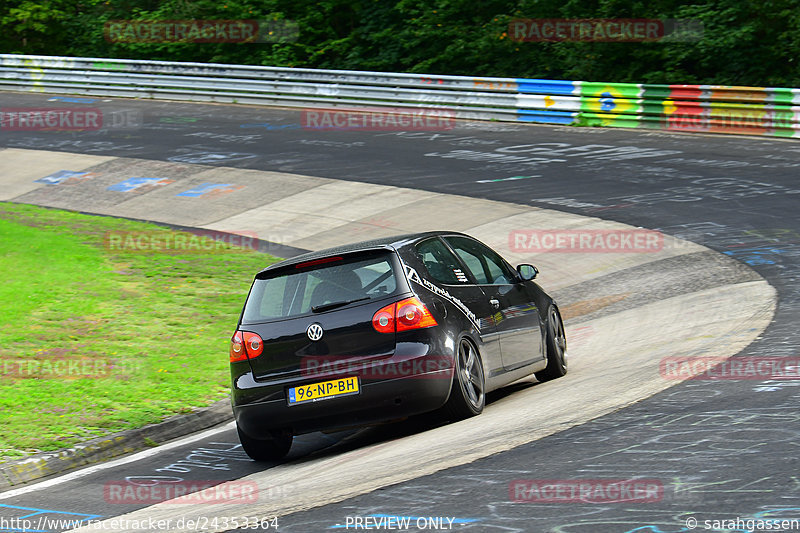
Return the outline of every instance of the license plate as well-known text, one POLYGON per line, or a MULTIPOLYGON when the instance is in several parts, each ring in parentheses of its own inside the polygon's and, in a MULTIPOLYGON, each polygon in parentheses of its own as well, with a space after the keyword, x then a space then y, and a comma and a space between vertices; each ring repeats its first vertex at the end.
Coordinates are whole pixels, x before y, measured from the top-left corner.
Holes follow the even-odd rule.
POLYGON ((338 379, 317 383, 295 387, 288 389, 288 404, 291 405, 348 395, 359 394, 360 390, 357 376, 338 379))

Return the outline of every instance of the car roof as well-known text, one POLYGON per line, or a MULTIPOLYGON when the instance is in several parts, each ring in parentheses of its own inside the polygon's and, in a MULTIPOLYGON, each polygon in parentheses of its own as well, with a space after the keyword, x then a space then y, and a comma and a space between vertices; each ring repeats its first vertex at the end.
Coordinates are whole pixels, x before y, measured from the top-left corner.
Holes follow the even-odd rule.
POLYGON ((395 250, 401 246, 415 241, 434 236, 443 235, 465 235, 459 232, 447 231, 428 231, 430 232, 411 233, 392 236, 358 242, 325 249, 316 251, 310 252, 281 261, 269 266, 260 272, 264 272, 334 255, 343 254, 361 251, 378 249, 395 250))

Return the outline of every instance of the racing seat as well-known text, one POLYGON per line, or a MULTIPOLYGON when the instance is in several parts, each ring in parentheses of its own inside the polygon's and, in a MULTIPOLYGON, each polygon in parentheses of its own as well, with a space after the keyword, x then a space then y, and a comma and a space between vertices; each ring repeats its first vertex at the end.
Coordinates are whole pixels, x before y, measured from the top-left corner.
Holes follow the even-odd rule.
POLYGON ((327 279, 321 281, 313 290, 311 298, 311 306, 313 307, 330 303, 355 299, 363 296, 363 286, 360 278, 354 271, 341 271, 327 279))

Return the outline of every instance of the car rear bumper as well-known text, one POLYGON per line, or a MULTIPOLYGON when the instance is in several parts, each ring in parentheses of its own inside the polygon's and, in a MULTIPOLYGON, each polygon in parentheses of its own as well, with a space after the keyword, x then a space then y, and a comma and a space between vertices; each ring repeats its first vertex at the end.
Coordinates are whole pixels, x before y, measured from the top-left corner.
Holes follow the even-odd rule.
POLYGON ((452 369, 444 369, 411 376, 377 381, 360 379, 360 390, 358 394, 329 398, 289 406, 285 392, 289 387, 282 387, 283 394, 273 394, 269 400, 262 395, 260 400, 244 403, 242 396, 234 397, 233 410, 237 424, 243 432, 255 438, 267 438, 269 429, 289 428, 296 434, 328 429, 333 429, 366 425, 396 419, 437 409, 447 401, 452 383, 452 369))

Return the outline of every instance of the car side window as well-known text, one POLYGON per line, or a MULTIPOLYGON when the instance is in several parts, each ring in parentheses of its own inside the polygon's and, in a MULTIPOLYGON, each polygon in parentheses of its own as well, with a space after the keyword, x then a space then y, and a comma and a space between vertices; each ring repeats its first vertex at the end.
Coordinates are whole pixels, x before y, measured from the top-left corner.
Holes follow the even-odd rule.
POLYGON ((442 241, 437 238, 432 238, 417 244, 415 248, 418 257, 424 265, 430 276, 436 281, 447 284, 457 284, 469 281, 460 269, 462 268, 457 259, 442 241))
POLYGON ((502 258, 492 250, 479 242, 468 238, 452 236, 444 238, 466 265, 468 269, 479 284, 511 284, 515 278, 514 274, 502 258))
POLYGON ((477 282, 479 284, 488 284, 490 283, 484 271, 480 256, 462 248, 454 248, 456 253, 466 265, 468 270, 472 273, 473 277, 477 282))

